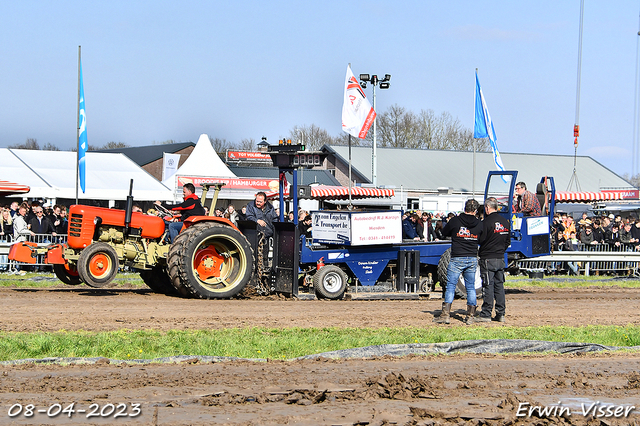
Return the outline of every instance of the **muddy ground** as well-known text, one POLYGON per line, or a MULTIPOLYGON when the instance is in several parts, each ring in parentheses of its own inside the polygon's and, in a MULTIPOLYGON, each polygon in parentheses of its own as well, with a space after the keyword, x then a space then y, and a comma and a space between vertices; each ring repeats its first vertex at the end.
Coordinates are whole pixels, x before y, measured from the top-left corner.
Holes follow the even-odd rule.
MULTIPOLYGON (((640 353, 598 353, 571 355, 468 355, 336 360, 329 359, 257 362, 241 361, 204 363, 193 360, 175 364, 127 365, 102 362, 89 365, 22 365, 0 366, 0 424, 160 424, 295 425, 570 424, 640 424, 640 353), (74 402, 74 414, 52 414, 74 402), (551 412, 528 415, 532 405, 551 412), (24 415, 27 405, 33 403, 35 412, 30 418, 24 415), (582 414, 590 409, 602 418, 582 414), (605 404, 614 405, 608 418, 605 404), (89 416, 92 408, 97 416, 89 416)), ((44 289, 0 289, 0 329, 4 331, 26 331, 146 329, 217 329, 229 327, 392 327, 403 326, 434 327, 433 316, 439 309, 442 300, 370 300, 324 301, 269 298, 216 301, 185 300, 131 288, 94 289, 62 286, 44 289)), ((639 325, 640 289, 596 288, 583 289, 532 289, 508 291, 506 326, 553 325, 581 326, 588 324, 639 325)), ((455 316, 450 327, 462 327, 464 301, 455 301, 455 316)), ((501 327, 496 322, 482 327, 501 327)))

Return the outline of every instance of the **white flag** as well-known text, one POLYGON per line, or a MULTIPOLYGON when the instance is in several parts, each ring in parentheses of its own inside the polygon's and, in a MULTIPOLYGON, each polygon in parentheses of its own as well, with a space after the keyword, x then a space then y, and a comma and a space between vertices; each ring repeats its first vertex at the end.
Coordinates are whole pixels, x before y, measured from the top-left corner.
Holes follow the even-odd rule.
POLYGON ((360 85, 351 70, 350 66, 348 66, 345 82, 344 96, 344 100, 342 112, 342 129, 353 136, 364 139, 376 116, 376 113, 367 99, 360 85))
POLYGON ((163 153, 163 162, 162 179, 163 181, 169 178, 175 174, 178 168, 178 166, 181 155, 179 154, 163 153))

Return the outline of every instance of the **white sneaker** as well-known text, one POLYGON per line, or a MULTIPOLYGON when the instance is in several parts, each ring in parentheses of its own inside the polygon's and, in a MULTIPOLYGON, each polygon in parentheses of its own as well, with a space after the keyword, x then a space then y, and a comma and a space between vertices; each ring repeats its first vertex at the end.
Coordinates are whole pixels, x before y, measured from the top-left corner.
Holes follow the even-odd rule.
POLYGON ((20 271, 18 274, 22 276, 26 275, 26 271, 20 271))

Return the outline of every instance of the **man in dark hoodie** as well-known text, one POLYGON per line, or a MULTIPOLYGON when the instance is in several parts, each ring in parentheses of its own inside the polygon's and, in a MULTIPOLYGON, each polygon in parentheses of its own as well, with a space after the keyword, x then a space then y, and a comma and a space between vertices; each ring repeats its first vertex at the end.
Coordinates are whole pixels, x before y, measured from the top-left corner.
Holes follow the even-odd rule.
POLYGON ((479 242, 480 247, 479 251, 481 275, 483 283, 484 296, 482 309, 476 321, 490 322, 495 301, 495 321, 504 322, 506 304, 505 299, 504 283, 505 253, 510 244, 510 229, 508 220, 498 213, 498 203, 495 197, 490 197, 485 200, 484 206, 486 215, 483 221, 483 230, 479 242))
POLYGON ((478 239, 482 229, 482 223, 476 216, 479 205, 475 198, 466 201, 464 212, 448 221, 443 230, 443 236, 451 236, 451 256, 447 270, 447 284, 445 294, 445 300, 442 306, 442 313, 434 322, 449 324, 451 307, 454 297, 456 286, 461 274, 463 275, 467 292, 467 314, 464 323, 471 324, 475 315, 476 307, 475 277, 477 265, 478 239))

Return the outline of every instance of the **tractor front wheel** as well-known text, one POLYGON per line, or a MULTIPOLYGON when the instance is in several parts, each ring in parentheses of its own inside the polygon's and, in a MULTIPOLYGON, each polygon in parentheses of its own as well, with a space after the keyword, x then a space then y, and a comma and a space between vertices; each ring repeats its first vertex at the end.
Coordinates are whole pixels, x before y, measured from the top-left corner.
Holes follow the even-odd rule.
POLYGON ((119 263, 117 253, 113 247, 105 243, 98 242, 90 245, 81 252, 77 264, 77 269, 81 280, 89 286, 98 288, 109 284, 115 277, 118 271, 119 263))

